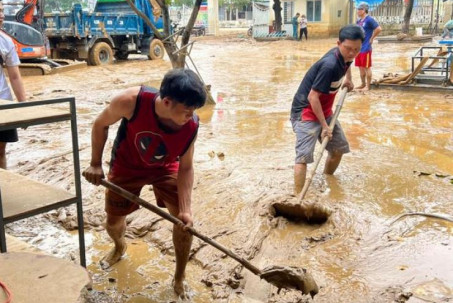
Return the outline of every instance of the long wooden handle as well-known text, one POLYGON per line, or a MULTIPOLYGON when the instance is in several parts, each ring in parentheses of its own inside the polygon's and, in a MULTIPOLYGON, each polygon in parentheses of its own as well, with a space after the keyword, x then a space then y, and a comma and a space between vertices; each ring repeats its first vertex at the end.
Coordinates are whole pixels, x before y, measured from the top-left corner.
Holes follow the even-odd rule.
MULTIPOLYGON (((153 212, 167 220, 177 225, 184 225, 184 223, 180 220, 167 212, 156 206, 112 183, 102 178, 101 184, 105 187, 123 197, 153 212)), ((230 250, 206 236, 202 234, 197 231, 192 227, 188 227, 187 230, 188 232, 197 237, 221 251, 237 261, 256 275, 261 276, 262 271, 243 258, 237 255, 230 250)))
MULTIPOLYGON (((313 168, 309 174, 305 181, 304 186, 300 194, 298 199, 298 203, 301 203, 305 196, 312 181, 314 175, 322 157, 327 144, 328 144, 329 139, 326 135, 322 141, 321 148, 318 154, 313 168)), ((337 103, 335 111, 329 125, 330 129, 333 130, 344 102, 348 90, 345 86, 340 92, 339 99, 337 103)))

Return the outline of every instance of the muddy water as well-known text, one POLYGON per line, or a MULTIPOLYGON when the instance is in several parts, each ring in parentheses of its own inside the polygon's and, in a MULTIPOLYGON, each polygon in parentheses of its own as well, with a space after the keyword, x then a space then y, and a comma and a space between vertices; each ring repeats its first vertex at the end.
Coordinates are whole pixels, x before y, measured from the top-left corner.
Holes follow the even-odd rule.
MULTIPOLYGON (((193 56, 205 81, 211 85, 217 105, 200 109, 201 125, 195 158, 196 175, 193 208, 197 229, 244 257, 261 269, 272 264, 306 267, 322 287, 314 302, 391 302, 413 293, 411 301, 453 299, 452 223, 421 217, 406 217, 390 225, 391 220, 404 212, 415 211, 453 215, 453 186, 450 182, 453 174, 453 94, 447 93, 397 91, 382 89, 363 94, 353 92, 348 95, 340 119, 353 151, 345 156, 336 174, 328 177, 322 175, 320 166, 306 198, 321 200, 336 210, 327 224, 313 226, 292 223, 269 215, 268 208, 273 202, 292 198, 292 167, 294 155, 294 136, 288 118, 292 98, 307 69, 337 42, 333 39, 298 42, 288 41, 259 43, 237 37, 203 38, 195 44, 193 56)), ((94 291, 87 296, 87 302, 176 302, 170 287, 174 265, 170 225, 144 210, 139 211, 129 218, 128 227, 129 246, 126 258, 110 271, 102 271, 96 263, 109 248, 109 241, 103 229, 103 190, 82 182, 87 233, 89 269, 93 276, 94 291)), ((162 76, 169 67, 168 61, 152 62, 138 56, 131 60, 106 67, 90 67, 81 71, 43 77, 27 77, 25 81, 29 95, 33 100, 71 95, 77 98, 81 167, 89 163, 90 123, 111 97, 126 87, 142 84, 158 86, 162 76)), ((311 300, 293 291, 283 291, 278 295, 275 289, 214 249, 195 239, 187 274, 193 302, 302 302, 311 300)), ((70 151, 69 132, 63 124, 22 129, 20 143, 9 145, 10 168, 37 179, 71 190, 71 154, 61 154, 70 151)), ((11 224, 8 231, 50 252, 63 257, 77 257, 77 245, 57 221, 70 228, 74 228, 74 210, 69 208, 34 221, 11 224), (47 232, 50 224, 55 232, 47 232)), ((420 45, 402 45, 376 44, 374 52, 374 75, 377 79, 385 72, 409 72, 411 56, 420 45)), ((153 193, 144 188, 143 198, 153 201, 153 193)), ((111 146, 116 127, 112 127, 107 148, 111 146)), ((354 69, 354 80, 358 83, 358 71, 354 69)))

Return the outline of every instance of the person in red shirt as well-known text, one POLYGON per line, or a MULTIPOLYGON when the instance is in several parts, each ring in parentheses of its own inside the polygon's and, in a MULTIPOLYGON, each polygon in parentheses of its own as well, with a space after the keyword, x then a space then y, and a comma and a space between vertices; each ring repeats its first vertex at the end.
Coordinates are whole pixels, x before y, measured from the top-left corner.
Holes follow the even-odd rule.
MULTIPOLYGON (((193 71, 186 69, 174 69, 165 75, 159 90, 144 86, 130 88, 117 95, 95 120, 92 129, 92 150, 90 166, 83 172, 83 176, 91 183, 98 185, 104 176, 102 165, 102 154, 108 135, 109 126, 121 120, 113 146, 108 177, 109 181, 138 196, 144 185, 152 184, 157 204, 162 207, 166 207, 171 214, 179 218, 187 226, 192 226, 191 196, 194 175, 193 164, 194 145, 198 129, 198 117, 193 112, 204 105, 206 98, 206 92, 200 79, 193 71)), ((126 216, 139 208, 137 204, 133 203, 109 190, 106 190, 105 201, 105 208, 107 215, 106 229, 115 246, 101 261, 101 265, 104 270, 119 261, 126 251, 127 245, 125 240, 126 216)), ((184 275, 193 237, 181 226, 173 225, 173 240, 176 258, 176 266, 173 289, 179 297, 185 298, 184 275)))
POLYGON ((333 114, 332 108, 336 94, 342 86, 347 87, 351 91, 354 87, 351 78, 350 66, 355 57, 359 54, 364 37, 363 29, 356 25, 347 25, 340 30, 336 48, 330 50, 307 71, 293 99, 290 118, 296 137, 296 154, 294 172, 295 192, 299 193, 302 189, 305 182, 308 163, 312 163, 316 140, 321 140, 327 135, 330 139, 326 147, 328 152, 324 172, 328 174, 333 174, 340 163, 343 154, 349 152, 349 145, 338 120, 333 130, 328 127, 333 114))

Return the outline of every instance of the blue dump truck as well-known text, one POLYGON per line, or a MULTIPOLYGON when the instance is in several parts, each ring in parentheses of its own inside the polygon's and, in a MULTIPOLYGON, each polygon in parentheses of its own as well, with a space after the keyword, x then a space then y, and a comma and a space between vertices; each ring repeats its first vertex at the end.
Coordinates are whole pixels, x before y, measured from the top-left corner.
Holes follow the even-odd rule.
MULTIPOLYGON (((55 59, 64 59, 85 60, 91 65, 111 64, 114 58, 125 61, 130 53, 135 53, 147 55, 149 59, 158 59, 164 57, 164 45, 154 34, 152 29, 130 7, 126 1, 118 0, 98 0, 93 12, 82 9, 81 4, 74 4, 71 11, 64 13, 47 13, 43 14, 45 34, 49 41, 51 52, 51 57, 55 59)), ((155 18, 152 7, 149 0, 135 0, 136 7, 148 17, 158 30, 163 30, 163 22, 161 17, 155 18)))

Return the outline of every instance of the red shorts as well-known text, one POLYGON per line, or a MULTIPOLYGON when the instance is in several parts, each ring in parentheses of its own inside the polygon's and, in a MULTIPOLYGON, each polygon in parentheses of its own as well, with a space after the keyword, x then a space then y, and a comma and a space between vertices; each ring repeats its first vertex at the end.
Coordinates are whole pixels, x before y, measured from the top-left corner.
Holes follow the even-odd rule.
MULTIPOLYGON (((109 181, 138 196, 139 196, 142 188, 146 185, 152 185, 158 207, 165 207, 165 202, 177 206, 178 206, 177 173, 171 172, 162 172, 160 170, 154 173, 138 174, 117 176, 110 174, 108 176, 109 181)), ((118 216, 126 216, 139 208, 139 205, 130 201, 115 193, 107 189, 106 188, 105 197, 105 210, 108 214, 118 216)))
POLYGON ((368 52, 359 53, 359 54, 355 59, 355 66, 360 67, 368 68, 372 66, 372 51, 368 51, 368 52))

